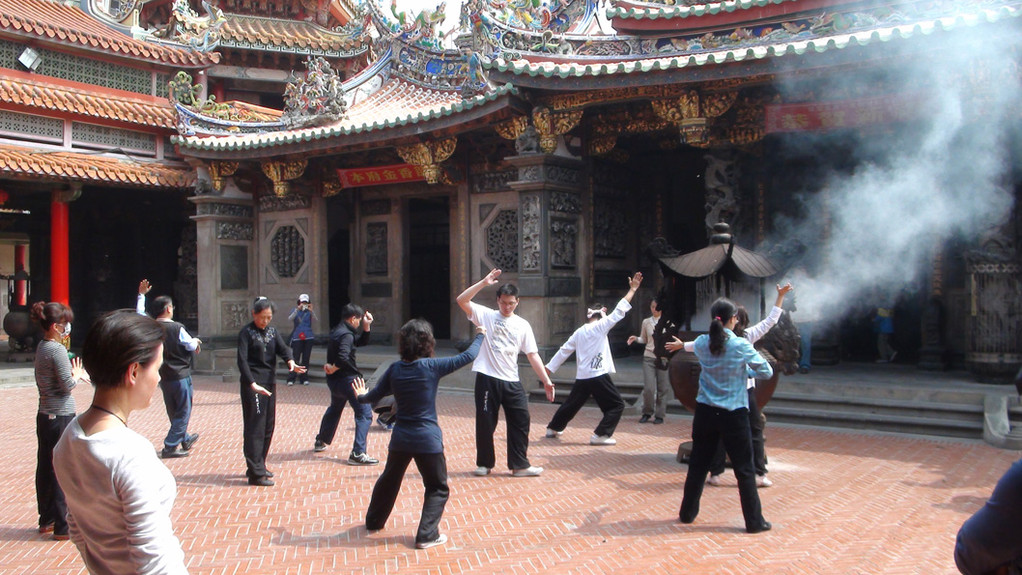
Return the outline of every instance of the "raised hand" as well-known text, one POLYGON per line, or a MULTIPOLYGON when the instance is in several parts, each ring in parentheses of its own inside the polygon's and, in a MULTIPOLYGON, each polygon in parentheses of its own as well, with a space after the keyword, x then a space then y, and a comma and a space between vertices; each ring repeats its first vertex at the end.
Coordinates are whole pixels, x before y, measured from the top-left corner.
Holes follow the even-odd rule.
POLYGON ((368 391, 363 378, 362 377, 356 376, 352 382, 352 388, 356 396, 365 395, 368 391))
POLYGON ((141 295, 145 295, 150 291, 152 287, 150 283, 147 279, 142 279, 139 285, 138 292, 141 295))

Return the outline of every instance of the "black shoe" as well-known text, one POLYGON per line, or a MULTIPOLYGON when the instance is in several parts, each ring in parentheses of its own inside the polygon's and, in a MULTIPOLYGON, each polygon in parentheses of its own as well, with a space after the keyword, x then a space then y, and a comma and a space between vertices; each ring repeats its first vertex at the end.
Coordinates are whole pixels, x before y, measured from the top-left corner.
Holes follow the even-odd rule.
POLYGON ((651 417, 651 415, 647 414, 643 414, 640 419, 638 423, 646 423, 650 421, 651 417))
POLYGON ((199 438, 199 434, 194 434, 186 435, 185 439, 180 444, 182 450, 189 451, 199 438))
POLYGON ((265 476, 261 477, 252 477, 248 479, 249 485, 256 486, 273 486, 276 484, 272 480, 265 476))
POLYGON ((265 472, 265 477, 271 478, 275 477, 275 474, 271 471, 267 469, 265 472))
POLYGON ((762 524, 757 527, 751 528, 747 528, 747 532, 751 534, 759 533, 771 530, 772 526, 770 522, 763 521, 762 524))
POLYGON ((161 450, 161 458, 164 459, 178 458, 185 457, 189 456, 189 452, 184 450, 179 446, 175 446, 174 448, 170 449, 165 448, 161 450))
POLYGON ((314 444, 314 452, 322 452, 326 450, 327 444, 319 440, 316 440, 314 444))
POLYGON ((656 417, 653 423, 656 424, 663 424, 664 422, 664 418, 660 417, 656 417))

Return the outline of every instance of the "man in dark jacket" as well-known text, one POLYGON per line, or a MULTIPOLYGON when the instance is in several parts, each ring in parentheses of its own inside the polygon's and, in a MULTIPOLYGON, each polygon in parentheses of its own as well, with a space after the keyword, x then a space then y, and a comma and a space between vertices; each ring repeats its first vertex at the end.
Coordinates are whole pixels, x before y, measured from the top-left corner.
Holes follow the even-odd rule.
POLYGON ((322 452, 332 442, 337 429, 342 412, 346 403, 351 405, 355 420, 355 433, 352 450, 347 461, 351 465, 377 465, 379 460, 371 457, 366 453, 367 436, 372 420, 372 409, 368 404, 360 403, 352 387, 353 379, 362 376, 357 367, 355 348, 367 345, 373 316, 358 305, 349 302, 342 310, 342 321, 331 332, 328 345, 326 370, 328 387, 331 393, 331 402, 323 416, 319 432, 314 442, 314 452, 322 452), (361 334, 356 338, 356 332, 361 328, 361 334))

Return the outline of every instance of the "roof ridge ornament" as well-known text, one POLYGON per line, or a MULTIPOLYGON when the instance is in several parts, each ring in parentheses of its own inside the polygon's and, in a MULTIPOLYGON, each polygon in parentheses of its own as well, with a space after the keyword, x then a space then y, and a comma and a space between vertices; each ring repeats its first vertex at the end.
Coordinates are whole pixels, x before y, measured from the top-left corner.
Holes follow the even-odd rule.
POLYGON ((308 71, 301 77, 289 82, 285 90, 285 111, 280 120, 289 128, 297 128, 322 125, 337 121, 344 117, 347 110, 341 81, 337 73, 325 58, 318 56, 308 58, 305 63, 308 71))

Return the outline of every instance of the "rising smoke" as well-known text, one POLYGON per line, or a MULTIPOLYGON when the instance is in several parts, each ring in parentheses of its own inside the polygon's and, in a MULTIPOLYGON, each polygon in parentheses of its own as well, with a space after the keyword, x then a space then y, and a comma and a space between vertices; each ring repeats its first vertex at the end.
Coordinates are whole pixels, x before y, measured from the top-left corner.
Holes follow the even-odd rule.
POLYGON ((904 290, 916 289, 929 270, 934 251, 957 237, 976 246, 984 234, 1008 220, 1014 201, 1014 174, 1012 164, 1019 156, 1013 149, 1021 106, 1019 76, 1015 59, 1020 42, 1016 34, 987 35, 978 40, 976 28, 956 34, 939 33, 922 40, 934 48, 894 56, 882 82, 896 94, 921 94, 916 121, 849 142, 848 132, 812 139, 812 148, 798 153, 809 158, 818 150, 846 149, 853 160, 849 168, 831 170, 797 197, 802 205, 798 216, 777 218, 773 245, 797 240, 809 250, 801 260, 807 264, 802 270, 795 259, 788 273, 796 287, 799 311, 818 314, 821 321, 836 321, 852 311, 889 302, 904 290), (830 241, 819 241, 826 232, 830 241))

